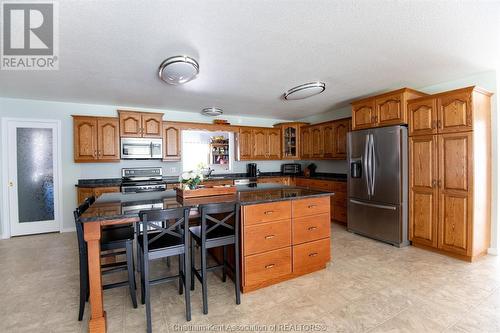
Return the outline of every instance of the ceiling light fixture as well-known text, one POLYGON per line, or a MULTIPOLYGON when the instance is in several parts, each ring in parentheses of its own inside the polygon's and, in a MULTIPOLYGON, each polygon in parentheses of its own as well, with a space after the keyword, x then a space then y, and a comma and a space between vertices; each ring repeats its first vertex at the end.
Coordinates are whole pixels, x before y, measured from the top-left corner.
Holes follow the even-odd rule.
POLYGON ((194 79, 199 73, 199 66, 198 62, 194 59, 190 57, 181 55, 183 56, 174 56, 167 59, 163 61, 159 67, 159 72, 158 72, 160 79, 170 84, 174 85, 178 85, 186 83, 194 79))
POLYGON ((223 112, 221 108, 213 107, 208 107, 203 109, 202 108, 201 114, 205 115, 206 116, 213 117, 218 116, 223 114, 223 112))
POLYGON ((297 100, 307 98, 312 96, 323 92, 326 88, 325 83, 321 82, 311 82, 294 87, 290 89, 283 94, 283 98, 286 100, 297 100))

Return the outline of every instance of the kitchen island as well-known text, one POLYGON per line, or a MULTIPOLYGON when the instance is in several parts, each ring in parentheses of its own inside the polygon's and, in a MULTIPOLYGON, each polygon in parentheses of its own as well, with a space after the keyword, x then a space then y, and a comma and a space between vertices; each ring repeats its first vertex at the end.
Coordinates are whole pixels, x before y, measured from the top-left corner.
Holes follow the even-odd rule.
POLYGON ((100 269, 100 239, 102 226, 139 222, 138 212, 142 210, 183 207, 191 207, 190 217, 196 222, 199 205, 218 202, 238 202, 241 206, 241 258, 241 283, 243 292, 251 291, 324 268, 330 259, 330 198, 334 193, 295 187, 284 186, 279 184, 259 184, 255 186, 238 186, 235 195, 203 197, 188 200, 177 197, 174 190, 130 194, 114 193, 105 193, 80 217, 84 225, 84 237, 88 245, 88 252, 91 316, 89 324, 89 332, 106 332, 106 320, 103 303, 102 283, 100 269))

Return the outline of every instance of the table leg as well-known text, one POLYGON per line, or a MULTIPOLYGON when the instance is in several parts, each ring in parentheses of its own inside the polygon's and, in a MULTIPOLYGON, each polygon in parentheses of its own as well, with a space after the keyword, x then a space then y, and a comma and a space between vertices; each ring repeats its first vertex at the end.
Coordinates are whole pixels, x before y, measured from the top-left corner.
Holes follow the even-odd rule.
POLYGON ((88 269, 89 279, 90 295, 89 299, 90 305, 90 318, 88 326, 88 331, 91 333, 102 333, 106 332, 106 314, 103 308, 103 296, 101 272, 100 257, 100 251, 101 225, 97 222, 89 222, 84 224, 84 238, 87 243, 88 259, 88 269))

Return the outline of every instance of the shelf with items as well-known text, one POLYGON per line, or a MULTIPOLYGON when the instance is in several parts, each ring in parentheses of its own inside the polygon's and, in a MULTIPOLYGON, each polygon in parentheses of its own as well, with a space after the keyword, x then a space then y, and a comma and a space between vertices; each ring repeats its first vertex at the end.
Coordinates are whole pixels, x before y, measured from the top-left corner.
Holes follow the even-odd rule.
POLYGON ((229 139, 225 137, 221 136, 215 136, 211 138, 210 147, 210 164, 215 165, 224 165, 229 163, 229 139))

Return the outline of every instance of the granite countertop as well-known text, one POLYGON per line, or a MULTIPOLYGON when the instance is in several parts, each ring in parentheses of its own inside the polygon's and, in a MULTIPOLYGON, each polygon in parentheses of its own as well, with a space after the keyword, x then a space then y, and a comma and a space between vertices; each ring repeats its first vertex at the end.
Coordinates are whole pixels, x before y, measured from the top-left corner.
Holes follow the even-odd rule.
MULTIPOLYGON (((106 178, 104 179, 82 179, 78 181, 77 187, 87 188, 102 187, 110 187, 121 186, 121 178, 106 178)), ((306 177, 302 175, 296 175, 293 177, 315 179, 321 180, 340 181, 347 182, 347 174, 331 173, 318 173, 311 177, 306 177)), ((206 180, 226 180, 245 179, 250 178, 244 173, 233 173, 231 174, 217 174, 212 177, 210 177, 206 180)), ((256 178, 286 177, 291 175, 285 175, 280 172, 263 172, 256 178)), ((167 184, 175 184, 179 182, 179 176, 164 176, 163 181, 167 184)))
POLYGON ((236 195, 229 195, 205 197, 184 200, 176 195, 176 190, 170 190, 159 192, 152 192, 125 194, 119 193, 106 193, 99 197, 96 201, 81 217, 82 222, 90 222, 128 218, 138 218, 138 214, 139 210, 166 208, 185 207, 191 207, 195 215, 200 204, 218 202, 237 202, 242 205, 249 205, 290 200, 295 200, 314 197, 330 196, 335 194, 332 192, 327 192, 277 184, 260 184, 252 187, 246 185, 238 186, 236 195))

